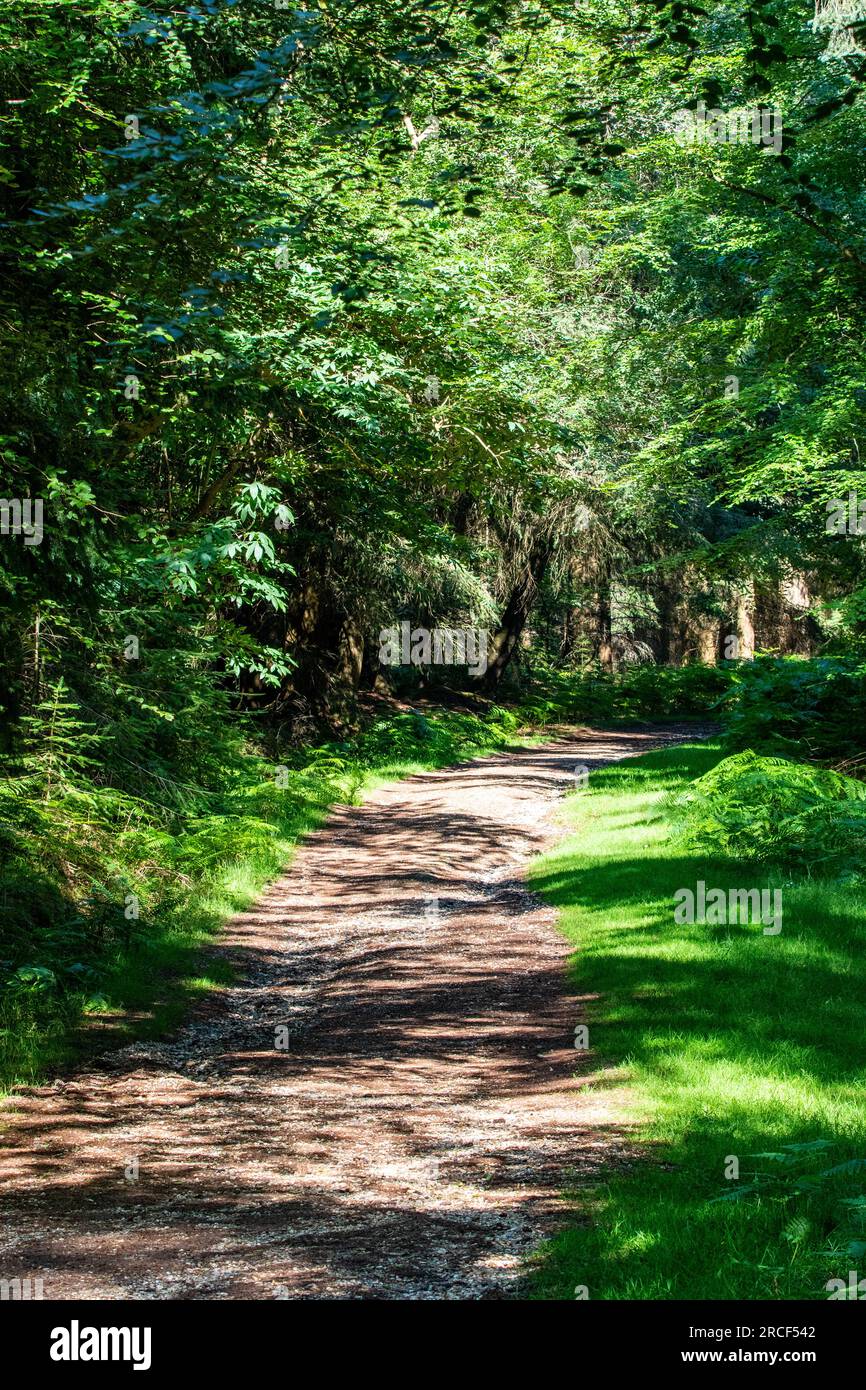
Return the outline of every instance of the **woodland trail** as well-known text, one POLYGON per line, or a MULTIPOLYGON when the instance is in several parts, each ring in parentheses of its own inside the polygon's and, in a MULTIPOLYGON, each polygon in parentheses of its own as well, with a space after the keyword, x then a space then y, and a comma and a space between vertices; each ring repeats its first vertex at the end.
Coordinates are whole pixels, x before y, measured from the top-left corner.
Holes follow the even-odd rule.
POLYGON ((630 732, 575 731, 544 747, 518 749, 387 785, 358 807, 341 806, 299 848, 291 869, 227 927, 217 950, 237 966, 237 984, 205 1001, 171 1041, 130 1046, 67 1078, 15 1094, 4 1107, 0 1180, 0 1276, 43 1277, 46 1299, 503 1298, 515 1292, 526 1253, 567 1219, 561 1188, 628 1150, 628 1138, 606 1111, 604 1096, 583 1090, 593 1065, 572 1048, 581 1006, 565 979, 569 948, 554 927, 555 914, 521 885, 521 866, 556 838, 555 807, 578 762, 593 767, 695 735, 670 728, 630 732))

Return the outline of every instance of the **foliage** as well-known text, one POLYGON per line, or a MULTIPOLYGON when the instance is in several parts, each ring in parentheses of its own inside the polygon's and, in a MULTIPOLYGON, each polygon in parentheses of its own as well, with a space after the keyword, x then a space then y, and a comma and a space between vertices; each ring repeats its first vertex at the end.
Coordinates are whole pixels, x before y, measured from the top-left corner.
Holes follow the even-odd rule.
POLYGON ((824 658, 812 662, 761 658, 752 663, 740 663, 735 670, 731 689, 721 707, 729 743, 734 750, 750 747, 761 751, 825 762, 841 763, 855 758, 863 750, 862 715, 866 693, 866 666, 854 659, 824 658))
MULTIPOLYGON (((450 7, 441 0, 333 0, 299 9, 253 0, 167 5, 142 0, 54 0, 46 6, 0 6, 0 413, 3 499, 44 502, 44 536, 0 535, 0 902, 4 915, 0 963, 11 1074, 28 1076, 48 1037, 60 1052, 83 1014, 154 1004, 149 979, 190 975, 189 945, 282 863, 298 832, 334 798, 354 798, 370 776, 446 762, 553 721, 724 720, 732 747, 860 768, 866 612, 863 531, 828 532, 826 506, 863 488, 864 338, 863 58, 826 55, 823 36, 781 0, 717 0, 711 6, 500 0, 450 7), (482 693, 463 671, 384 670, 377 657, 380 629, 401 622, 487 628, 494 660, 482 693), (702 99, 729 112, 778 107, 783 129, 778 150, 747 141, 679 143, 673 118, 702 99), (726 636, 745 636, 759 599, 797 583, 805 598, 791 623, 773 628, 768 650, 821 654, 819 660, 720 663, 726 636), (372 691, 419 707, 359 730, 372 691), (455 696, 460 700, 475 712, 430 714, 430 704, 455 696)), ((843 861, 859 841, 859 803, 804 770, 731 774, 725 834, 752 855, 765 826, 777 855, 843 861), (768 789, 781 820, 771 827, 759 796, 768 789)))
POLYGON ((691 665, 675 668, 647 664, 612 673, 597 669, 579 673, 539 668, 521 703, 522 713, 539 725, 552 722, 628 722, 638 720, 711 719, 717 715, 720 703, 730 690, 734 679, 732 668, 691 665))
POLYGON ((684 833, 689 844, 709 850, 718 849, 746 860, 773 861, 827 871, 847 864, 852 873, 860 870, 866 850, 866 787, 862 782, 829 770, 745 751, 725 759, 678 798, 684 833))

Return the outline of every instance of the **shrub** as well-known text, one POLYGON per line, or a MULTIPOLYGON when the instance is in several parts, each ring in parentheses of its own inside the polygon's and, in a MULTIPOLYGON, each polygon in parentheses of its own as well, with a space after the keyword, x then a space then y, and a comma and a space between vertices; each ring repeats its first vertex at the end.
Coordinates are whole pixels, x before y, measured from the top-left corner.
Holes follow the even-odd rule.
POLYGON ((748 750, 725 759, 672 802, 683 835, 690 845, 726 852, 737 858, 838 869, 847 865, 856 872, 866 851, 866 785, 839 773, 748 750))
POLYGON ((757 658, 754 662, 738 663, 732 672, 732 687, 720 706, 729 746, 737 750, 746 748, 816 761, 835 763, 858 755, 863 749, 864 732, 863 711, 866 698, 866 664, 844 659, 757 658))
POLYGON ((689 665, 678 668, 665 667, 647 663, 612 673, 600 670, 581 673, 544 672, 520 709, 531 723, 541 725, 554 721, 595 723, 644 720, 659 720, 695 717, 717 717, 720 703, 730 690, 736 676, 732 666, 689 665))

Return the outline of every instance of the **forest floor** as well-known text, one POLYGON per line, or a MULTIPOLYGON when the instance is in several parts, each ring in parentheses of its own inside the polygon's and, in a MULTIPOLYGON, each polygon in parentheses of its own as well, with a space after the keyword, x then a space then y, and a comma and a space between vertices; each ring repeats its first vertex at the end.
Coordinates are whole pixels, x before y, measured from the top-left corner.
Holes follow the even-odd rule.
POLYGON ((593 1065, 573 1050, 582 1005, 567 981, 568 944, 555 928, 556 914, 523 886, 523 866, 557 838, 556 804, 580 766, 594 767, 694 737, 695 730, 669 727, 632 732, 567 731, 551 744, 501 753, 380 787, 359 806, 340 806, 300 845, 290 870, 228 925, 216 950, 235 970, 236 984, 204 999, 172 1040, 133 1044, 48 1085, 19 1090, 5 1102, 0 1184, 3 1278, 43 1277, 46 1297, 165 1299, 380 1298, 500 1298, 515 1293, 530 1251, 568 1220, 562 1189, 632 1156, 633 1144, 622 1108, 591 1088, 593 1065))

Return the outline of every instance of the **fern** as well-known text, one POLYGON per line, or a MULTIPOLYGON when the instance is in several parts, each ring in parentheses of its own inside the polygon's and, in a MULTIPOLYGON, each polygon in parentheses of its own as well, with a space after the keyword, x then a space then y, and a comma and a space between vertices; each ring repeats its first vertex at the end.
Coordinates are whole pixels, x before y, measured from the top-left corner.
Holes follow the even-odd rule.
POLYGON ((866 851, 866 785, 841 773, 747 750, 726 759, 669 804, 685 842, 697 848, 712 848, 742 859, 814 866, 820 864, 858 871, 866 851))

